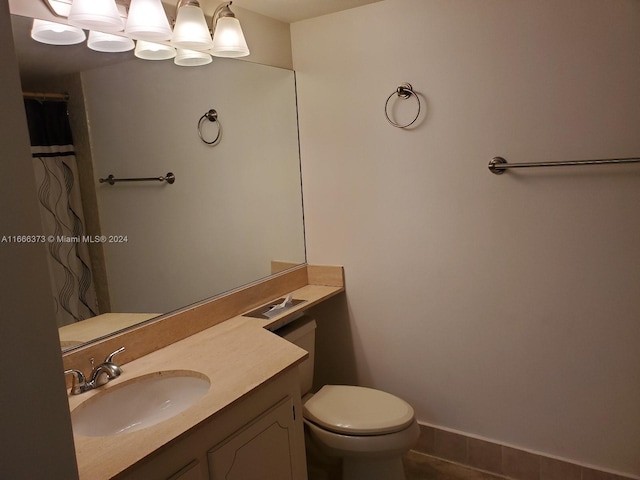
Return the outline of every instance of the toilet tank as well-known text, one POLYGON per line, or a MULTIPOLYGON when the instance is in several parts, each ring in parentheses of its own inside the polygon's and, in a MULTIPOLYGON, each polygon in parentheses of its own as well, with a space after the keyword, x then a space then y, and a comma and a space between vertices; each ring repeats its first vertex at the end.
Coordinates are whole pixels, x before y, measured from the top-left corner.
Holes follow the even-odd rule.
POLYGON ((311 391, 313 383, 313 378, 315 354, 315 335, 316 323, 314 319, 308 316, 304 316, 274 331, 275 333, 294 344, 307 351, 309 355, 307 359, 298 365, 299 369, 301 394, 303 396, 311 391))

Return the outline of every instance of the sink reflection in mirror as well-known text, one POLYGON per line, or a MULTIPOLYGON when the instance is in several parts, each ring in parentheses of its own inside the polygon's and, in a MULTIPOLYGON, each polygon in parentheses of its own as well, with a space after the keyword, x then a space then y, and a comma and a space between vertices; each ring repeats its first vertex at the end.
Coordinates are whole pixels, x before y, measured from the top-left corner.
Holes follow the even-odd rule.
POLYGON ((177 415, 192 406, 209 391, 210 381, 206 376, 198 372, 183 370, 157 372, 133 378, 125 382, 111 386, 83 402, 71 412, 73 430, 76 435, 91 436, 109 436, 129 433, 156 425, 177 415))

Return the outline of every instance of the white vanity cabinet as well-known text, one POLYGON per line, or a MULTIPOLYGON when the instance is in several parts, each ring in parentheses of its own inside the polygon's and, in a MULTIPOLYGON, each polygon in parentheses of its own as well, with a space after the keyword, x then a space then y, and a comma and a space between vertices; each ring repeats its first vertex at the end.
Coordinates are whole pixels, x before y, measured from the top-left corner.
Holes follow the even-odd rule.
POLYGON ((193 428, 116 477, 129 480, 303 480, 307 479, 301 404, 297 368, 291 368, 262 386, 255 389, 237 402, 193 428))

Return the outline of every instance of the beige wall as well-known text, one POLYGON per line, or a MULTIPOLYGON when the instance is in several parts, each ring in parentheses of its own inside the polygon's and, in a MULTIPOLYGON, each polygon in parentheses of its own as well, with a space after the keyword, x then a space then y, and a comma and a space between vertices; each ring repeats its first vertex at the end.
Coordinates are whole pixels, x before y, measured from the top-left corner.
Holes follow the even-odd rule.
MULTIPOLYGON (((49 293, 47 266, 43 244, 18 244, 9 242, 0 244, 1 283, 0 358, 0 407, 2 414, 0 469, 2 478, 21 479, 51 478, 70 479, 77 478, 69 413, 62 371, 62 365, 52 303, 49 293)), ((35 192, 35 182, 30 156, 28 133, 20 92, 20 85, 15 57, 7 1, 1 0, 0 5, 0 86, 0 103, 3 114, 0 118, 0 145, 2 149, 2 169, 5 182, 0 192, 2 209, 0 237, 41 233, 41 229, 35 192)))
POLYGON ((625 473, 640 475, 640 248, 640 166, 596 167, 510 172, 498 177, 488 172, 486 163, 498 154, 514 162, 639 156, 640 152, 640 2, 633 0, 512 0, 391 0, 291 25, 294 65, 297 72, 308 261, 317 264, 343 264, 346 272, 347 300, 320 311, 320 353, 331 348, 331 359, 320 361, 334 373, 319 372, 326 381, 356 381, 397 393, 414 405, 420 421, 538 452, 625 473), (420 94, 427 111, 413 131, 390 127, 383 115, 384 100, 401 82, 409 81, 420 94))
POLYGON ((233 10, 241 24, 246 40, 251 52, 249 56, 242 58, 246 61, 285 68, 292 69, 292 62, 291 41, 289 24, 275 20, 248 10, 240 8, 234 5, 233 10))

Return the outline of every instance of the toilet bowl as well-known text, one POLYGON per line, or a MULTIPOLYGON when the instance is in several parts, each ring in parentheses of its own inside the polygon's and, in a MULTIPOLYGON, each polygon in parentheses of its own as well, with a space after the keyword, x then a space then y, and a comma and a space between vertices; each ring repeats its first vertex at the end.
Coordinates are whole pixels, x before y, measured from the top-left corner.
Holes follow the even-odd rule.
POLYGON ((303 395, 303 418, 310 442, 327 456, 341 458, 343 480, 405 480, 402 457, 417 441, 420 433, 413 409, 407 402, 389 393, 370 388, 344 385, 325 385, 314 394, 306 395, 311 389, 315 351, 315 320, 305 316, 276 331, 281 336, 309 352, 309 358, 300 365, 301 391, 303 395))

